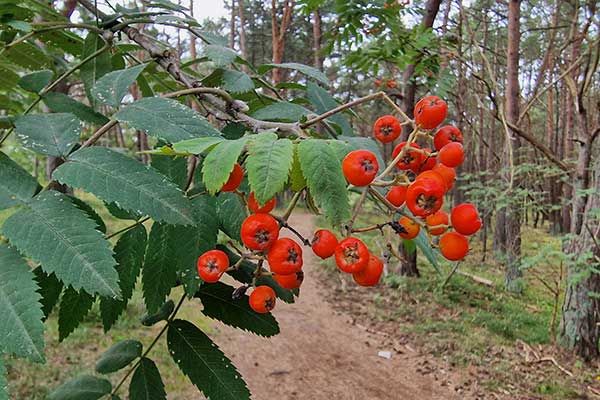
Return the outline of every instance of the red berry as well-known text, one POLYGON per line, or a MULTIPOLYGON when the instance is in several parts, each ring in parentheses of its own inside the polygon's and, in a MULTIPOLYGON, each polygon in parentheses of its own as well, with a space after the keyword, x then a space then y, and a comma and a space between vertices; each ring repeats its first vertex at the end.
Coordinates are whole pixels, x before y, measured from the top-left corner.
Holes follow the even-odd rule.
POLYGON ((452 261, 456 261, 460 260, 464 258, 468 252, 469 246, 467 238, 459 233, 455 232, 449 232, 441 236, 439 243, 440 252, 445 258, 452 261))
POLYGON ((325 229, 321 229, 316 231, 312 240, 312 249, 315 254, 321 258, 324 259, 331 257, 334 254, 336 246, 338 245, 338 241, 335 235, 330 231, 325 229))
POLYGON ((365 150, 355 150, 347 154, 342 163, 342 167, 344 175, 350 184, 357 186, 365 186, 371 183, 375 177, 379 169, 377 158, 372 152, 365 150))
POLYGON ((222 275, 229 267, 229 260, 227 256, 223 251, 217 250, 212 250, 207 252, 206 252, 199 257, 197 261, 197 268, 199 276, 207 283, 213 283, 218 281, 222 275))
POLYGON ((414 115, 416 124, 424 129, 433 129, 446 119, 447 111, 447 104, 437 96, 428 96, 418 101, 414 109, 414 115))
POLYGON ((335 258, 337 266, 343 271, 349 273, 354 273, 363 270, 368 264, 370 254, 366 245, 359 239, 350 236, 349 238, 343 239, 338 245, 335 250, 335 258))
POLYGON ((276 241, 269 250, 267 257, 271 272, 283 275, 292 274, 300 270, 303 264, 302 249, 295 241, 289 238, 281 238, 276 241))
POLYGON ((397 82, 394 80, 388 79, 386 82, 386 86, 391 89, 397 87, 397 82))
MULTIPOLYGON (((422 157, 421 153, 415 152, 408 149, 404 154, 402 158, 398 161, 396 165, 399 169, 404 170, 411 170, 415 171, 419 169, 422 161, 422 157)), ((395 147, 393 151, 392 158, 395 159, 400 153, 405 146, 406 146, 407 142, 402 142, 395 147)), ((418 149, 421 147, 417 144, 412 142, 410 147, 418 149)))
POLYGON ((267 313, 271 311, 275 306, 276 300, 275 292, 271 287, 264 285, 255 288, 249 297, 249 304, 252 309, 258 313, 267 313))
POLYGON ((435 149, 439 151, 446 145, 452 142, 456 142, 463 143, 463 137, 461 132, 456 126, 447 125, 439 128, 436 133, 434 137, 434 145, 435 149))
POLYGON ((251 192, 249 197, 248 200, 248 206, 251 212, 256 213, 267 213, 271 212, 274 208, 276 204, 276 198, 274 197, 261 207, 260 207, 259 203, 255 200, 254 192, 251 192))
POLYGON ((429 148, 422 149, 428 153, 428 155, 421 155, 422 159, 420 167, 418 171, 419 172, 427 171, 433 169, 437 164, 437 159, 436 157, 431 155, 431 149, 429 148))
POLYGON ((259 213, 247 217, 242 224, 241 229, 241 239, 245 246, 252 250, 263 251, 271 247, 278 238, 279 232, 279 224, 271 215, 259 213))
POLYGON ((425 171, 421 173, 416 177, 415 181, 426 179, 431 179, 435 180, 440 183, 440 184, 445 190, 446 186, 446 182, 442 176, 439 173, 432 170, 428 170, 430 171, 425 171))
POLYGON ((453 186, 456 175, 456 173, 453 168, 448 167, 442 164, 438 164, 431 170, 438 174, 442 177, 446 185, 446 191, 450 190, 453 186))
POLYGON ((402 127, 398 119, 391 115, 386 115, 381 117, 375 122, 374 127, 374 134, 377 140, 383 143, 387 143, 392 142, 397 139, 401 135, 402 127))
POLYGON ((438 157, 441 163, 448 167, 456 167, 462 164, 465 158, 462 144, 457 142, 453 142, 446 145, 438 152, 438 157))
POLYGON ((406 197, 407 187, 405 186, 393 186, 387 194, 386 199, 392 204, 397 207, 400 207, 405 201, 406 197))
POLYGON ((402 226, 406 233, 399 233, 400 236, 405 239, 413 239, 418 236, 420 230, 420 226, 412 219, 406 216, 404 216, 397 222, 402 226))
POLYGON ((222 192, 231 192, 236 190, 239 186, 243 180, 244 172, 241 166, 237 163, 236 163, 230 175, 228 180, 221 189, 222 192))
POLYGON ((285 275, 281 275, 277 274, 273 275, 274 280, 283 288, 290 290, 292 290, 300 287, 302 283, 304 278, 304 274, 302 270, 301 270, 294 273, 285 275))
POLYGON ((444 187, 438 180, 422 178, 417 180, 410 185, 407 191, 406 202, 407 206, 414 215, 423 217, 434 213, 440 209, 443 204, 443 198, 445 191, 444 187))
POLYGON ((374 286, 378 283, 383 271, 383 264, 381 260, 377 257, 371 254, 367 265, 364 270, 357 272, 352 275, 355 282, 362 286, 374 286))
POLYGON ((464 235, 471 235, 477 232, 482 227, 482 223, 475 205, 468 203, 464 203, 455 207, 451 212, 451 219, 454 230, 464 235))
MULTIPOLYGON (((448 220, 449 222, 448 216, 444 211, 438 210, 437 212, 426 217, 426 224, 430 227, 441 225, 448 225, 448 220)), ((439 227, 441 228, 429 229, 430 234, 435 235, 440 235, 444 233, 448 228, 439 227)))

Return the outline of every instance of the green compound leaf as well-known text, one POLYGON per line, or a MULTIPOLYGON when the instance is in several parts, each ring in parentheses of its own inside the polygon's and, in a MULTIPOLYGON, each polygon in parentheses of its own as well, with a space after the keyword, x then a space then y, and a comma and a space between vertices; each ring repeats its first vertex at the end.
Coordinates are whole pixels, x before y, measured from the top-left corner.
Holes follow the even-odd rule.
POLYGON ((38 71, 25 75, 21 77, 19 82, 19 86, 25 90, 35 93, 39 92, 46 86, 50 83, 54 74, 51 70, 42 70, 38 71))
POLYGON ((219 224, 219 229, 231 238, 241 243, 240 231, 242 223, 247 216, 247 211, 239 196, 232 193, 221 193, 217 198, 217 213, 219 224))
POLYGON ((182 371, 198 389, 202 391, 207 398, 223 400, 241 400, 250 399, 250 393, 244 381, 235 367, 212 340, 190 322, 180 320, 176 320, 169 324, 167 335, 167 341, 169 350, 174 360, 182 371))
POLYGON ((141 64, 130 68, 114 71, 108 73, 98 80, 91 91, 91 95, 101 104, 113 106, 119 106, 124 96, 128 93, 128 89, 136 80, 139 74, 146 68, 147 64, 141 64))
POLYGON ((121 208, 145 214, 157 221, 167 221, 173 224, 194 224, 191 214, 189 201, 183 196, 183 192, 165 176, 133 159, 115 151, 102 147, 90 147, 76 151, 69 157, 68 161, 54 171, 53 177, 59 181, 70 186, 83 189, 95 195, 106 202, 116 202, 121 208))
POLYGON ((81 128, 81 122, 74 114, 68 113, 47 113, 45 114, 39 114, 25 115, 18 117, 15 121, 16 133, 24 147, 40 154, 52 156, 66 156, 79 140, 81 128))
MULTIPOLYGON (((83 65, 80 70, 81 78, 83 82, 87 96, 93 108, 97 108, 96 100, 91 92, 97 81, 112 70, 112 65, 110 52, 108 48, 102 52, 91 60, 83 65)), ((99 35, 91 31, 85 38, 83 49, 82 59, 91 55, 104 47, 105 43, 99 35)))
POLYGON ((204 55, 212 61, 214 62, 216 67, 223 67, 228 65, 234 62, 237 56, 236 52, 230 48, 222 46, 216 45, 205 45, 204 55))
POLYGON ((203 163, 202 171, 203 177, 203 181, 209 193, 213 194, 219 191, 227 181, 247 141, 246 137, 235 140, 225 140, 216 145, 206 157, 203 163))
POLYGON ((147 358, 142 358, 139 365, 133 375, 129 388, 129 400, 166 400, 167 396, 165 391, 164 384, 161 377, 160 372, 154 362, 147 358))
POLYGON ((46 400, 98 400, 111 393, 112 387, 111 383, 107 380, 87 375, 83 375, 67 382, 57 388, 46 397, 46 400))
POLYGON ((12 207, 18 205, 23 205, 33 197, 40 187, 36 179, 5 154, 0 151, 0 210, 12 207))
POLYGON ((142 343, 136 340, 124 340, 110 347, 100 358, 97 362, 95 368, 97 373, 106 374, 116 372, 132 363, 137 358, 142 356, 142 343))
POLYGON ((62 93, 51 92, 44 95, 43 98, 44 103, 54 112, 59 113, 72 113, 81 120, 97 125, 103 125, 110 121, 109 119, 92 108, 62 93))
POLYGON ((326 85, 329 85, 329 80, 325 74, 317 69, 313 67, 298 63, 282 63, 278 64, 265 64, 258 67, 258 71, 260 74, 264 74, 270 70, 276 68, 280 68, 291 69, 299 71, 307 76, 323 83, 326 85))
POLYGON ((283 189, 287 181, 292 164, 294 151, 294 147, 292 141, 288 139, 278 139, 276 134, 272 133, 264 133, 256 136, 250 143, 248 147, 248 151, 249 155, 245 164, 248 172, 248 178, 250 186, 259 204, 263 205, 267 202, 283 189))
POLYGON ((122 108, 114 117, 116 119, 121 122, 126 122, 135 128, 146 132, 150 135, 157 137, 167 142, 172 143, 194 138, 212 136, 220 136, 220 132, 216 129, 201 115, 185 105, 175 100, 156 97, 151 97, 139 100, 122 108))
POLYGON ((308 187, 318 206, 322 208, 325 215, 333 225, 338 225, 350 218, 350 207, 346 187, 346 182, 342 171, 341 164, 332 148, 330 146, 327 141, 315 139, 304 140, 298 147, 299 158, 303 174, 306 179, 308 187))
POLYGON ((0 243, 0 310, 2 310, 2 322, 0 326, 0 350, 38 362, 44 362, 44 327, 42 322, 43 314, 40 302, 41 296, 37 293, 38 287, 34 280, 34 276, 28 265, 15 249, 0 243))
POLYGON ((115 264, 109 242, 104 237, 95 227, 94 221, 88 218, 85 213, 76 207, 66 195, 53 191, 45 191, 34 197, 26 207, 9 217, 2 227, 2 232, 13 245, 36 262, 41 263, 45 272, 54 273, 66 285, 71 285, 77 290, 82 288, 89 293, 116 298, 120 297, 117 272, 114 268, 115 264))
POLYGON ((235 288, 220 282, 212 284, 206 284, 201 286, 196 295, 202 302, 203 306, 202 313, 211 318, 221 321, 227 325, 242 329, 259 335, 267 337, 275 335, 280 332, 278 323, 271 313, 260 314, 255 312, 249 305, 248 296, 244 295, 235 300, 231 299, 235 288))
POLYGON ((59 342, 61 342, 65 339, 82 323, 84 319, 89 313, 94 303, 95 297, 83 291, 77 292, 72 287, 68 287, 65 291, 61 300, 58 318, 59 342))
POLYGON ((54 274, 46 274, 41 266, 34 269, 35 279, 39 287, 38 293, 42 296, 41 300, 43 314, 44 314, 43 320, 46 320, 58 302, 61 292, 62 294, 63 284, 54 274))
POLYGON ((222 74, 222 78, 223 88, 227 91, 233 93, 244 93, 253 90, 255 86, 252 80, 248 75, 244 73, 239 71, 229 70, 224 70, 222 74))
POLYGON ((126 308, 128 303, 132 296, 136 281, 142 266, 146 249, 147 237, 146 230, 143 225, 138 225, 121 236, 114 248, 115 255, 115 259, 118 264, 116 268, 119 276, 119 284, 122 294, 122 300, 118 300, 104 297, 100 298, 100 308, 104 331, 108 332, 115 323, 126 308))

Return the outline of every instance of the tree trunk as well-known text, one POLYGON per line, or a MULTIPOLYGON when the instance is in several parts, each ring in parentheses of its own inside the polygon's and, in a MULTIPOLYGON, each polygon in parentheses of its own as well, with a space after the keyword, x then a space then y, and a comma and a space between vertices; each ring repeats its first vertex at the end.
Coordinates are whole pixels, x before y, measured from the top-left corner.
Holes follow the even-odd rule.
MULTIPOLYGON (((496 222, 497 230, 501 230, 500 249, 503 254, 505 263, 505 281, 507 290, 517 292, 521 290, 519 279, 523 275, 518 265, 518 261, 521 251, 521 237, 520 226, 521 222, 520 205, 512 203, 505 208, 499 211, 496 222)), ((506 89, 506 121, 515 124, 519 121, 519 58, 520 36, 520 0, 510 0, 508 12, 507 84, 506 89)), ((516 135, 511 132, 510 138, 506 140, 504 155, 505 159, 504 165, 509 165, 509 150, 511 145, 514 166, 518 165, 520 141, 516 135)), ((519 177, 514 177, 513 185, 509 189, 508 197, 511 191, 520 186, 519 177)), ((506 181, 510 181, 510 176, 505 176, 506 181)), ((507 174, 512 174, 509 170, 507 174)))
MULTIPOLYGON (((278 63, 282 63, 283 59, 285 44, 285 34, 291 22, 293 8, 294 4, 294 0, 285 0, 283 7, 281 24, 278 24, 278 8, 276 0, 272 0, 271 5, 272 35, 272 62, 276 64, 278 63)), ((276 85, 282 81, 282 74, 281 69, 275 67, 272 71, 272 76, 273 84, 276 85)))
POLYGON ((235 0, 231 0, 231 9, 230 22, 229 43, 229 47, 233 49, 235 44, 235 30, 236 22, 235 24, 236 14, 236 9, 235 0))
POLYGON ((313 39, 314 61, 314 67, 322 71, 323 66, 320 51, 321 53, 321 38, 322 34, 321 27, 321 17, 319 9, 313 10, 313 39))
MULTIPOLYGON (((242 57, 246 60, 247 54, 246 34, 245 25, 246 24, 245 15, 244 0, 238 0, 238 16, 240 20, 240 30, 239 37, 240 49, 242 57)), ((241 68, 247 68, 244 64, 241 68)))
POLYGON ((567 244, 565 250, 571 257, 572 264, 568 268, 565 298, 562 308, 562 315, 560 327, 560 344, 587 360, 600 356, 598 345, 600 337, 600 300, 594 294, 600 293, 600 275, 596 272, 600 267, 600 247, 598 247, 597 239, 600 235, 600 222, 589 211, 600 208, 600 163, 596 164, 596 176, 595 193, 589 196, 586 209, 585 217, 582 222, 583 227, 580 233, 567 244))

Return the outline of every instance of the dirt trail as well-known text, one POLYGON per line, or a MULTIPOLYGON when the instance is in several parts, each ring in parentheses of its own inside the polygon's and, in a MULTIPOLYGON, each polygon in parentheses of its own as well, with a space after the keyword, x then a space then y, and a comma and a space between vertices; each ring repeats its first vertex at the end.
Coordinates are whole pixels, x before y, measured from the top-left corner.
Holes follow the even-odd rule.
MULTIPOLYGON (((302 286, 300 298, 291 306, 280 301, 273 313, 279 322, 282 333, 272 338, 268 339, 220 325, 214 338, 224 352, 231 357, 249 385, 255 400, 282 399, 372 400, 381 399, 407 400, 436 399, 459 399, 456 393, 448 387, 442 387, 431 375, 423 376, 417 372, 419 359, 411 354, 394 354, 390 360, 377 356, 378 350, 392 350, 378 345, 379 338, 350 323, 351 317, 335 311, 322 295, 324 288, 318 280, 318 261, 307 247, 304 252, 305 281, 302 286)), ((313 217, 301 214, 292 217, 291 222, 303 235, 309 236, 313 229, 313 217)))

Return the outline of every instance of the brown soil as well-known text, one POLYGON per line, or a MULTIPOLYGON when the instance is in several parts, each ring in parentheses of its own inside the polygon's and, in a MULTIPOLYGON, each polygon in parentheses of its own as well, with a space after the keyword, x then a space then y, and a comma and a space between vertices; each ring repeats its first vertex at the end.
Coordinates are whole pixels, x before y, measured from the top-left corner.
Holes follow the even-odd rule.
MULTIPOLYGON (((305 280, 301 289, 301 295, 294 305, 279 303, 273 313, 279 322, 282 333, 272 338, 262 338, 245 332, 220 325, 216 329, 215 340, 239 369, 257 400, 278 399, 342 399, 346 400, 405 399, 456 399, 461 398, 450 385, 447 372, 431 365, 428 359, 406 346, 395 344, 392 339, 368 331, 350 316, 335 309, 324 297, 325 288, 318 279, 318 260, 307 248, 304 253, 305 280), (392 351, 392 359, 386 359, 378 356, 378 351, 392 351)), ((306 237, 313 231, 313 218, 307 215, 296 215, 289 222, 306 237)))

